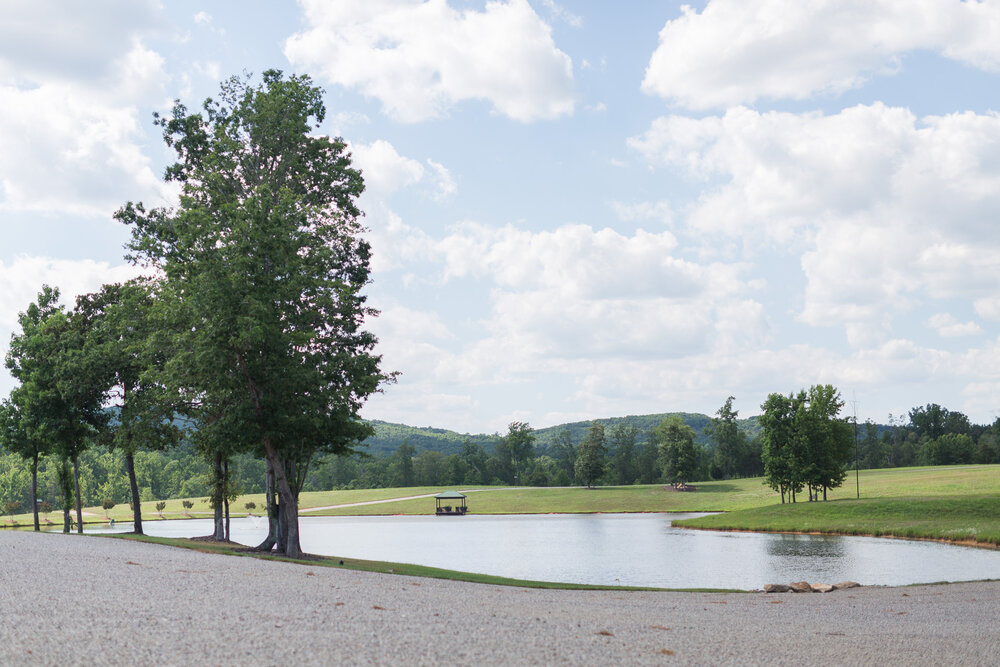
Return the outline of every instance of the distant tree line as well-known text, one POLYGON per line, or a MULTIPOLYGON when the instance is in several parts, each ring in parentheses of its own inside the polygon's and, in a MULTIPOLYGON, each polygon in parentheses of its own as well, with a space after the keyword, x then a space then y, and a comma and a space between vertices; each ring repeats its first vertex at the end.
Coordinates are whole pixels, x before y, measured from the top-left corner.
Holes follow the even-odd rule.
MULTIPOLYGON (((302 491, 419 486, 506 485, 544 486, 662 484, 762 476, 782 470, 834 439, 841 447, 832 462, 807 466, 808 473, 765 478, 789 502, 802 493, 819 498, 854 467, 857 451, 862 469, 922 465, 1000 463, 1000 418, 991 425, 973 425, 966 415, 932 404, 913 408, 903 419, 890 416, 887 425, 868 421, 857 424, 857 450, 852 420, 841 415, 833 417, 821 410, 843 402, 821 386, 788 395, 772 394, 762 406, 761 427, 753 437, 741 426, 730 396, 704 427, 706 445, 700 444, 687 416, 671 415, 645 431, 626 419, 609 426, 595 422, 585 429, 559 427, 546 444, 526 423, 511 424, 506 435, 467 437, 457 452, 418 449, 406 441, 387 454, 324 455, 315 459, 302 486, 302 491), (790 443, 786 449, 773 443, 790 443), (827 426, 815 427, 824 418, 827 426)), ((138 494, 142 501, 187 497, 211 499, 212 467, 191 441, 181 440, 169 449, 137 450, 134 456, 138 494)), ((81 497, 85 506, 99 506, 106 500, 125 505, 132 499, 122 451, 98 443, 79 454, 81 497)), ((0 451, 0 510, 9 505, 10 513, 31 511, 31 464, 19 455, 0 451)), ((249 454, 235 454, 229 461, 229 485, 236 494, 263 493, 265 460, 249 454)), ((37 497, 58 506, 61 499, 59 458, 49 456, 40 458, 37 497)), ((402 438, 418 430, 399 428, 402 438)))

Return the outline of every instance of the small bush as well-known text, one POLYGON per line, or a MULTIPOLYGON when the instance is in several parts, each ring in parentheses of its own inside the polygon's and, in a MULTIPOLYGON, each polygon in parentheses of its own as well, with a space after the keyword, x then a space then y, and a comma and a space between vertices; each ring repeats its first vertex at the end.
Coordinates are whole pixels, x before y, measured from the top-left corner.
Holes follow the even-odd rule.
POLYGON ((108 498, 103 501, 102 506, 105 511, 107 517, 110 510, 115 507, 116 503, 112 500, 108 498))
POLYGON ((39 506, 39 511, 43 514, 49 514, 53 510, 53 506, 47 501, 42 501, 39 506))
POLYGON ((3 509, 5 514, 12 515, 16 513, 20 508, 20 503, 17 501, 8 501, 3 505, 3 509))
POLYGON ((162 518, 162 513, 166 506, 166 502, 164 501, 160 501, 156 503, 155 507, 158 513, 160 513, 160 514, 162 518))
POLYGON ((189 510, 193 508, 194 504, 192 501, 187 500, 183 500, 182 502, 182 506, 183 506, 185 510, 189 510))
POLYGON ((250 512, 257 508, 255 503, 251 501, 252 502, 246 502, 244 506, 247 511, 250 512))

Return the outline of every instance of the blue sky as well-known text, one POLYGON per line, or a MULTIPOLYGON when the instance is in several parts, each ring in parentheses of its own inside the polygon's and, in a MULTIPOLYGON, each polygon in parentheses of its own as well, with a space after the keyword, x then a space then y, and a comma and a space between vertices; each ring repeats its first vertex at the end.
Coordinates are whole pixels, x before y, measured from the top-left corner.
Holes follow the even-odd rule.
MULTIPOLYGON (((990 423, 1000 410, 1000 2, 849 0, 713 0, 693 3, 548 0, 387 0, 213 3, 106 0, 82 3, 6 0, 0 31, 0 339, 4 351, 17 317, 45 282, 60 287, 67 299, 137 273, 121 259, 127 231, 110 217, 127 200, 169 204, 175 192, 160 179, 170 156, 151 121, 177 98, 196 108, 229 75, 275 68, 311 75, 325 90, 328 116, 320 132, 347 138, 368 187, 362 201, 375 258, 370 300, 383 314, 372 322, 387 369, 401 371, 400 381, 367 404, 365 417, 474 432, 502 431, 514 419, 541 427, 572 420, 667 411, 714 412, 731 394, 743 416, 757 414, 766 395, 829 382, 857 404, 858 416, 880 421, 932 401, 990 423)), ((0 373, 0 394, 14 381, 0 373)))

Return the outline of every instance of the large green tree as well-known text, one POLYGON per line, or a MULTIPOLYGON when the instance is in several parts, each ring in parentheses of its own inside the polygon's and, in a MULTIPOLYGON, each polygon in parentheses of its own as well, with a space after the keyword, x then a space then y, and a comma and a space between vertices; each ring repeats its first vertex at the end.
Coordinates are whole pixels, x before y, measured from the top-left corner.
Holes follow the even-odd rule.
POLYGON ((178 323, 176 353, 165 365, 165 376, 187 400, 212 419, 198 422, 198 429, 241 450, 261 448, 273 475, 279 503, 272 517, 283 527, 277 547, 290 557, 300 555, 294 469, 307 449, 341 450, 365 431, 357 426, 359 408, 389 377, 380 370, 380 357, 372 353, 377 339, 363 328, 366 318, 375 315, 362 292, 369 279, 370 245, 365 241, 356 200, 363 190, 362 174, 353 168, 344 140, 311 134, 326 117, 321 92, 307 76, 288 76, 270 69, 256 86, 247 79, 233 78, 223 84, 218 99, 205 101, 202 113, 192 113, 178 101, 170 117, 158 118, 166 143, 176 150, 178 161, 167 169, 167 179, 181 184, 180 208, 147 210, 140 204, 128 203, 115 215, 132 228, 131 258, 157 266, 165 275, 165 300, 178 323))
POLYGON ((699 462, 699 456, 698 449, 695 443, 695 434, 692 428, 684 423, 680 416, 674 415, 665 419, 653 429, 650 435, 650 440, 658 446, 660 454, 660 464, 667 482, 676 485, 681 485, 692 480, 697 473, 699 462))
POLYGON ((638 477, 638 455, 636 449, 639 434, 639 430, 637 426, 622 421, 614 425, 611 430, 609 439, 612 452, 611 457, 611 472, 614 484, 625 485, 634 483, 638 477))
POLYGON ((583 483, 589 488, 603 475, 606 468, 606 439, 603 425, 596 423, 589 428, 587 433, 577 448, 577 455, 575 463, 575 473, 577 480, 583 483))
POLYGON ((534 444, 535 438, 533 429, 528 423, 515 421, 509 424, 507 434, 497 448, 498 455, 508 459, 513 467, 513 484, 523 484, 522 475, 525 463, 534 453, 534 444))
POLYGON ((737 424, 738 411, 733 409, 734 396, 729 396, 705 430, 710 440, 714 445, 713 462, 712 466, 718 478, 729 479, 739 470, 743 453, 747 445, 745 435, 739 428, 737 424))

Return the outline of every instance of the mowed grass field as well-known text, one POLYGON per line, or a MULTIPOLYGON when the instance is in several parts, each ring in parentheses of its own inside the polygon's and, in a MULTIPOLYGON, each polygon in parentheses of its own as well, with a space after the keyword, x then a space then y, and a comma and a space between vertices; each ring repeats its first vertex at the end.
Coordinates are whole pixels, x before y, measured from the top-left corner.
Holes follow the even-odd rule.
MULTIPOLYGON (((436 501, 429 496, 449 488, 466 492, 470 514, 633 512, 722 512, 726 514, 683 521, 684 525, 704 528, 889 535, 1000 544, 1000 465, 975 465, 967 466, 923 467, 861 471, 861 500, 857 500, 853 471, 840 489, 830 490, 827 502, 780 504, 780 496, 765 486, 760 478, 697 483, 694 492, 678 492, 665 485, 590 488, 419 487, 303 493, 299 501, 302 516, 433 514, 436 501)), ((155 502, 142 502, 143 518, 149 520, 212 516, 205 498, 192 498, 194 507, 186 511, 180 499, 168 500, 162 514, 155 509, 155 502)), ((106 513, 101 507, 86 508, 85 522, 132 521, 129 506, 120 504, 106 513)), ((263 497, 259 494, 242 496, 231 504, 232 516, 246 515, 245 503, 256 502, 255 514, 263 513, 263 497)), ((23 526, 31 523, 31 515, 22 513, 13 519, 23 526)), ((61 512, 53 511, 48 517, 53 524, 61 525, 61 512)))
POLYGON ((846 499, 836 501, 774 505, 678 521, 677 526, 723 530, 747 530, 765 532, 809 532, 929 539, 1000 546, 1000 494, 974 494, 913 497, 846 499))

